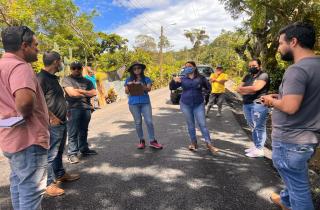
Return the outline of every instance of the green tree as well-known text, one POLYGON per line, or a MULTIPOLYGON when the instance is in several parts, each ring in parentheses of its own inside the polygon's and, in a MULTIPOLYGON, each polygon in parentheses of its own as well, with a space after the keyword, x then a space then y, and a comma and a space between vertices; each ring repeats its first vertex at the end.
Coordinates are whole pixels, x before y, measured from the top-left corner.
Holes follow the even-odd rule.
POLYGON ((193 59, 197 60, 198 61, 199 50, 201 45, 203 44, 207 44, 209 39, 209 36, 207 35, 205 30, 201 29, 193 29, 191 30, 186 30, 184 34, 185 36, 185 37, 189 39, 193 45, 193 59))
POLYGON ((157 45, 155 39, 153 37, 146 35, 141 34, 137 36, 136 35, 135 41, 134 48, 139 49, 141 49, 148 52, 155 52, 157 47, 157 45))
POLYGON ((273 80, 273 88, 276 90, 282 76, 278 72, 282 70, 279 67, 279 61, 276 57, 278 45, 278 31, 287 24, 298 21, 312 21, 318 27, 320 26, 319 22, 320 14, 320 2, 317 0, 271 0, 267 1, 253 0, 219 0, 224 4, 226 9, 230 12, 233 18, 237 18, 244 14, 248 16, 248 20, 244 22, 243 30, 248 32, 247 40, 244 44, 242 48, 238 48, 240 54, 248 49, 252 57, 262 57, 263 62, 263 66, 270 74, 273 80))

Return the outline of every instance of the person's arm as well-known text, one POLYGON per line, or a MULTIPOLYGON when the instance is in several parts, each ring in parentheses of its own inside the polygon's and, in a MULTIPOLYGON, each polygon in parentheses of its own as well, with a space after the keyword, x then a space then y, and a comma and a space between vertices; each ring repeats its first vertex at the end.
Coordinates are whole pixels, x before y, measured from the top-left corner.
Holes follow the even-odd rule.
POLYGON ((80 89, 76 89, 72 87, 64 87, 65 92, 69 95, 68 96, 76 98, 81 98, 86 96, 82 93, 81 93, 80 89))
POLYGON ((268 106, 273 107, 287 114, 292 115, 299 111, 302 103, 308 81, 308 76, 306 72, 302 69, 298 67, 293 66, 286 70, 283 81, 282 86, 282 97, 280 98, 276 95, 269 95, 261 97, 262 103, 268 106))
POLYGON ((37 80, 36 78, 33 70, 29 64, 24 63, 15 67, 15 68, 11 73, 9 78, 9 82, 11 93, 14 98, 15 102, 16 111, 20 114, 25 118, 29 118, 32 114, 34 110, 35 104, 37 103, 36 98, 36 90, 37 80))
POLYGON ((82 94, 86 97, 93 97, 97 95, 97 91, 94 89, 88 90, 76 89, 76 91, 77 91, 81 94, 82 94))
POLYGON ((266 81, 262 80, 256 80, 254 84, 251 86, 247 86, 244 87, 242 86, 237 89, 241 92, 242 95, 254 94, 258 91, 260 90, 267 84, 266 81))
POLYGON ((296 113, 300 108, 303 99, 303 95, 287 95, 283 96, 280 100, 276 95, 267 95, 261 97, 262 101, 263 104, 270 107, 273 107, 281 111, 290 115, 292 115, 296 113))
POLYGON ((175 78, 174 76, 172 80, 169 84, 170 91, 171 90, 175 90, 179 88, 180 86, 181 88, 181 81, 182 83, 181 77, 177 76, 175 78))
POLYGON ((25 118, 27 118, 31 116, 33 112, 36 101, 36 99, 35 92, 32 90, 28 88, 24 88, 17 90, 14 94, 15 98, 15 102, 16 110, 25 118))

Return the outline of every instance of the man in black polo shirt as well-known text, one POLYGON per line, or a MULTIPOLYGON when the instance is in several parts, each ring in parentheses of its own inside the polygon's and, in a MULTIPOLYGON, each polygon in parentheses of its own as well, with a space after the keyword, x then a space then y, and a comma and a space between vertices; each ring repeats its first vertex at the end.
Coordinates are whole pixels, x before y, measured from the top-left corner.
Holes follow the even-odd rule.
POLYGON ((97 154, 96 151, 89 149, 87 140, 88 130, 88 126, 91 119, 91 106, 90 99, 98 94, 97 93, 91 81, 82 76, 83 65, 79 62, 73 62, 70 66, 71 70, 71 74, 63 79, 62 84, 65 91, 68 106, 68 118, 67 122, 68 132, 68 160, 72 163, 78 163, 79 161, 78 156, 79 152, 84 156, 97 154))
POLYGON ((58 196, 63 194, 65 191, 57 186, 56 181, 71 181, 79 179, 79 174, 69 174, 65 172, 62 161, 62 155, 65 147, 66 139, 66 120, 67 108, 63 90, 58 81, 58 77, 53 74, 63 69, 63 65, 59 53, 55 52, 46 52, 43 56, 43 60, 45 67, 38 75, 37 77, 43 91, 48 108, 49 113, 50 125, 49 129, 50 133, 50 147, 48 151, 48 176, 46 194, 50 196, 58 196))

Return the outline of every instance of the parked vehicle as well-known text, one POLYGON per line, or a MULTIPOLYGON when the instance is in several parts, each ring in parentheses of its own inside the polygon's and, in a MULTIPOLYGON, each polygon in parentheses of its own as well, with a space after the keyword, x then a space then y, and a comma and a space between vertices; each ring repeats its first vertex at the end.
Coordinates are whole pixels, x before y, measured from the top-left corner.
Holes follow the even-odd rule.
MULTIPOLYGON (((200 74, 205 77, 209 81, 210 76, 214 71, 212 67, 208 65, 198 65, 197 67, 200 74)), ((171 99, 172 104, 179 104, 179 103, 183 89, 180 87, 178 89, 174 90, 170 90, 170 101, 171 99)), ((205 98, 205 103, 207 104, 209 100, 210 92, 212 91, 209 91, 203 90, 203 94, 205 98)), ((172 75, 173 77, 178 76, 186 76, 184 75, 183 74, 183 69, 181 69, 178 74, 174 74, 172 75)), ((211 84, 210 82, 209 84, 211 84)))

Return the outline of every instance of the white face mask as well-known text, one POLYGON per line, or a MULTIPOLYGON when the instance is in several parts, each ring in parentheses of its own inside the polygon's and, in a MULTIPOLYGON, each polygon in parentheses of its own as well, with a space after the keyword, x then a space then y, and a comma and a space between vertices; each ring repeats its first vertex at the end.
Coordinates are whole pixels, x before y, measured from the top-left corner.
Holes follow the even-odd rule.
POLYGON ((63 62, 60 62, 60 66, 59 64, 58 69, 59 72, 63 71, 65 67, 63 62))

